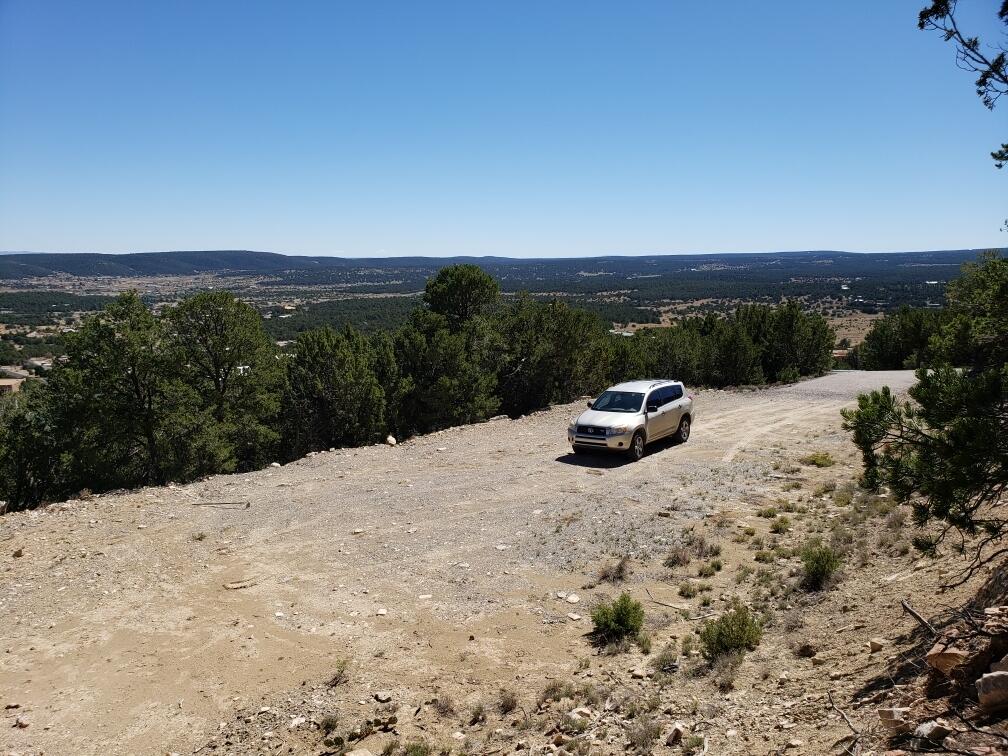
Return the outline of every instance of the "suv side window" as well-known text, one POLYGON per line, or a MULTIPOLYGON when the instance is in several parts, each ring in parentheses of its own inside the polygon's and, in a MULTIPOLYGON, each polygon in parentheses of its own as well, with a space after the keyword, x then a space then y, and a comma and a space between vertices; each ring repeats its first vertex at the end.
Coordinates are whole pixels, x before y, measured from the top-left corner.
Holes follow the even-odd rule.
POLYGON ((659 408, 663 405, 663 400, 661 395, 660 388, 651 392, 648 396, 646 402, 646 406, 654 406, 659 408))
POLYGON ((683 387, 677 384, 672 386, 667 389, 670 393, 668 401, 674 401, 682 398, 683 394, 683 387))

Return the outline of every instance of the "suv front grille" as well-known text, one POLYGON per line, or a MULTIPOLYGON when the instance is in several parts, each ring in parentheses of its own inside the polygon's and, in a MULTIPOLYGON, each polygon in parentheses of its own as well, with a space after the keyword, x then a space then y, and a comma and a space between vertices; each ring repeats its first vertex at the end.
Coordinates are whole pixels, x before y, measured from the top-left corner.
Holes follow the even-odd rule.
POLYGON ((587 425, 578 425, 576 430, 578 434, 594 436, 605 437, 607 428, 587 425))

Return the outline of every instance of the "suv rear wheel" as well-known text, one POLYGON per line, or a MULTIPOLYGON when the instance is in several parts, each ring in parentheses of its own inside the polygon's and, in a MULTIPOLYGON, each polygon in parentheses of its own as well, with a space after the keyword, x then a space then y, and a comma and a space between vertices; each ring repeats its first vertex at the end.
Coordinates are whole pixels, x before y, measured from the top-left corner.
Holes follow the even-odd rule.
POLYGON ((675 440, 679 443, 685 443, 689 439, 691 428, 689 416, 684 416, 681 420, 677 431, 675 435, 675 440))

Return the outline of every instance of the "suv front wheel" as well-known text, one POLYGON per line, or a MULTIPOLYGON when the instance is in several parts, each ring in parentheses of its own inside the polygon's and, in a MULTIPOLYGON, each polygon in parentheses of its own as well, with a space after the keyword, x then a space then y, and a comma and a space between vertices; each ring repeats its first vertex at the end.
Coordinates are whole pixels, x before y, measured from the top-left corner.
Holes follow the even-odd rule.
POLYGON ((645 439, 642 431, 637 431, 632 438, 631 444, 627 452, 632 461, 640 460, 644 456, 645 450, 645 439))

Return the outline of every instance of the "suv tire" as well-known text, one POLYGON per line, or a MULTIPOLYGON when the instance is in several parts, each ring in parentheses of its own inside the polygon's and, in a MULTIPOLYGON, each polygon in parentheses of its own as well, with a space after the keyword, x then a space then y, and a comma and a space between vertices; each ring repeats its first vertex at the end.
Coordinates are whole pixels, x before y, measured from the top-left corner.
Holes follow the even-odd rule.
POLYGON ((675 440, 679 443, 684 443, 688 441, 691 430, 691 424, 689 416, 684 416, 680 421, 679 426, 675 435, 675 440))
POLYGON ((642 431, 637 431, 634 435, 627 453, 632 461, 638 461, 644 456, 645 450, 645 439, 642 431))

